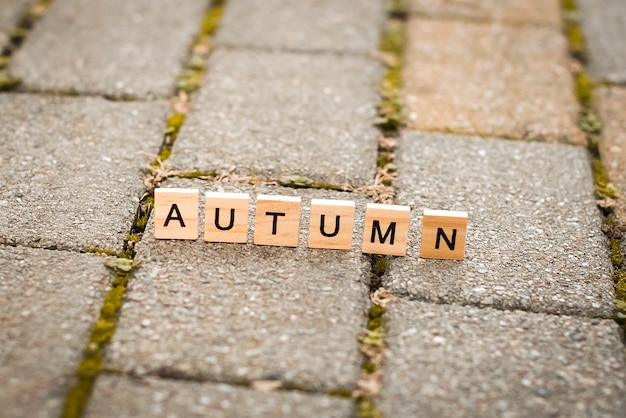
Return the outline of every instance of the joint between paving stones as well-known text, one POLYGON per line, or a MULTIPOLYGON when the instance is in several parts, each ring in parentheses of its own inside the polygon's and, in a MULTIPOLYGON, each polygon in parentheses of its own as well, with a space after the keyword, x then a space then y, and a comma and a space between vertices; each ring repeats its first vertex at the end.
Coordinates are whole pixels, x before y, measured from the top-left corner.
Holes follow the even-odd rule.
MULTIPOLYGON (((395 164, 395 151, 405 120, 400 95, 403 83, 402 76, 407 37, 406 30, 406 21, 409 15, 406 0, 386 0, 387 21, 379 40, 379 49, 380 57, 385 67, 385 72, 380 84, 380 101, 376 108, 377 114, 373 124, 380 132, 377 150, 377 165, 373 187, 378 189, 371 196, 376 203, 393 204, 396 193, 393 182, 397 174, 397 168, 395 164)), ((360 349, 362 355, 361 372, 357 386, 357 417, 362 418, 383 418, 383 413, 375 404, 382 387, 382 368, 385 357, 386 343, 386 332, 385 305, 396 298, 392 295, 388 294, 382 286, 383 277, 387 269, 388 257, 381 255, 370 255, 371 272, 369 287, 371 305, 367 313, 366 332, 359 337, 360 349)))
POLYGON ((585 69, 588 59, 587 45, 580 24, 580 16, 576 0, 561 0, 565 33, 569 44, 569 50, 572 58, 578 61, 578 65, 573 72, 575 84, 575 92, 581 108, 579 116, 579 127, 585 132, 591 157, 592 170, 597 201, 597 205, 603 219, 602 231, 607 235, 609 256, 613 269, 613 278, 615 286, 616 298, 615 305, 616 311, 614 319, 620 327, 622 341, 626 346, 626 267, 623 256, 624 252, 622 241, 626 227, 615 213, 616 200, 624 197, 618 195, 617 191, 611 182, 599 151, 599 143, 603 128, 603 123, 593 107, 592 99, 594 90, 597 86, 607 84, 606 82, 592 80, 585 69))
MULTIPOLYGON (((107 266, 117 271, 101 307, 99 317, 93 326, 83 357, 76 371, 77 382, 67 391, 62 412, 62 418, 78 418, 82 415, 89 401, 97 377, 104 367, 103 354, 115 331, 125 292, 132 275, 132 270, 140 264, 135 258, 135 246, 141 239, 154 205, 153 191, 158 185, 158 179, 146 175, 144 179, 145 189, 140 199, 130 231, 127 235, 121 253, 113 254, 116 258, 107 260, 107 266)), ((226 0, 213 0, 203 20, 198 34, 193 43, 191 55, 177 80, 177 95, 172 101, 173 112, 168 119, 162 144, 157 157, 150 167, 155 171, 170 157, 172 147, 181 128, 190 105, 188 95, 198 89, 205 71, 204 62, 209 57, 211 40, 218 26, 226 0), (201 59, 202 65, 198 64, 201 59)), ((110 251, 86 247, 85 252, 102 252, 107 253, 110 251)))
POLYGON ((352 398, 354 395, 353 391, 344 389, 331 389, 323 391, 309 388, 297 385, 292 382, 288 382, 270 379, 260 380, 236 379, 214 379, 201 375, 188 374, 178 370, 161 367, 159 369, 145 373, 139 373, 132 371, 128 372, 110 368, 102 368, 99 373, 104 375, 123 376, 134 379, 141 380, 148 378, 154 378, 173 381, 191 382, 207 384, 225 384, 233 387, 246 388, 262 392, 296 392, 311 395, 324 395, 336 398, 352 398))
POLYGON ((16 27, 8 33, 9 43, 0 53, 0 91, 8 91, 18 86, 22 82, 21 78, 11 75, 8 70, 9 63, 12 56, 15 52, 22 44, 36 23, 45 13, 53 0, 34 0, 22 15, 17 23, 16 27))

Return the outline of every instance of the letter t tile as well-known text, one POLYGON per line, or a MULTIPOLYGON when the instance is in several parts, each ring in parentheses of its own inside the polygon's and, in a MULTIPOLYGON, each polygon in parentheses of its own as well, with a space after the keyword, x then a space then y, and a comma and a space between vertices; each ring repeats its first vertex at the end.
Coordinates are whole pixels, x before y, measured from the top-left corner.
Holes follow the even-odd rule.
POLYGON ((277 196, 273 196, 261 194, 257 196, 256 207, 255 221, 254 244, 262 245, 298 247, 300 218, 301 197, 277 196))

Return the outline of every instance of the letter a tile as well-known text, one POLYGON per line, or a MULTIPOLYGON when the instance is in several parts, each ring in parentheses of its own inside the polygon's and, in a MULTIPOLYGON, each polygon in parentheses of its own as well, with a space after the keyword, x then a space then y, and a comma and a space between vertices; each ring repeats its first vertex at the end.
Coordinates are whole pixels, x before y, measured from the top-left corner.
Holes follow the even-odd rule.
POLYGON ((298 247, 301 197, 276 196, 263 195, 261 194, 257 196, 255 221, 254 244, 262 245, 298 247))
POLYGON ((210 242, 246 243, 248 235, 248 223, 249 195, 244 193, 229 193, 207 192, 205 202, 205 223, 204 240, 210 242))
POLYGON ((155 239, 181 239, 194 240, 198 238, 199 234, 198 229, 199 193, 199 189, 166 188, 157 188, 154 192, 154 205, 155 239))
POLYGON ((318 248, 350 250, 352 247, 352 243, 355 215, 355 201, 311 199, 311 203, 309 233, 309 248, 318 248))
POLYGON ((420 257, 425 258, 460 260, 464 259, 466 233, 467 229, 468 217, 467 212, 435 210, 431 210, 425 209, 424 213, 422 231, 422 239, 420 251, 420 257))
POLYGON ((369 203, 366 208, 362 253, 389 255, 406 256, 410 216, 410 207, 406 206, 375 204, 369 203))

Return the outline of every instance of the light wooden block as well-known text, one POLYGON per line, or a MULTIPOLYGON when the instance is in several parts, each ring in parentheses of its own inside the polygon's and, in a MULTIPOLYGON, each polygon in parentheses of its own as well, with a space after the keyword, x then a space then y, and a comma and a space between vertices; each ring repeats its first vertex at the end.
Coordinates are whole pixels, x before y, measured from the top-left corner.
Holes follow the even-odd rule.
POLYGON ((410 216, 410 208, 406 206, 375 204, 369 203, 366 208, 365 221, 362 250, 363 253, 387 255, 406 256, 410 216))
POLYGON ((169 188, 157 188, 154 192, 154 205, 155 239, 179 239, 194 240, 198 238, 199 234, 198 230, 199 206, 199 189, 169 188))
POLYGON ((261 195, 257 195, 255 222, 254 243, 258 245, 264 245, 298 247, 300 218, 301 198, 298 197, 261 195))
POLYGON ((355 201, 311 199, 311 204, 309 230, 309 248, 317 248, 351 250, 352 246, 352 241, 355 218, 355 201))
POLYGON ((420 250, 420 257, 425 258, 460 260, 464 260, 466 234, 467 230, 468 218, 467 212, 435 210, 430 210, 426 209, 424 213, 422 229, 422 238, 420 250))
POLYGON ((210 242, 246 243, 248 236, 248 226, 249 194, 243 193, 231 193, 207 192, 205 196, 205 221, 204 240, 210 242))

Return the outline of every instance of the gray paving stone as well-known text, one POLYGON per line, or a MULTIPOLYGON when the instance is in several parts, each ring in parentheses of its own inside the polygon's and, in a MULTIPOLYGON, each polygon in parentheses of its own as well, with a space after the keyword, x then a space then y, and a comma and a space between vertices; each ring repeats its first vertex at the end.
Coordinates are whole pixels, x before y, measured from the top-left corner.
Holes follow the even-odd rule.
MULTIPOLYGON (((369 261, 361 254, 359 232, 352 251, 312 250, 305 248, 306 210, 302 210, 300 248, 255 246, 251 244, 220 244, 198 241, 176 241, 154 240, 152 221, 137 249, 137 256, 143 263, 129 286, 118 328, 106 355, 106 361, 113 368, 140 375, 153 374, 235 383, 269 379, 282 381, 286 386, 315 391, 354 389, 360 370, 360 356, 357 338, 364 326, 368 303, 369 261)), ((308 207, 310 197, 344 199, 359 198, 353 194, 246 186, 222 186, 212 183, 181 181, 167 184, 179 187, 199 187, 202 191, 238 191, 303 196, 303 207, 308 207)), ((362 231, 364 202, 362 197, 357 204, 356 232, 362 231)), ((252 214, 256 199, 251 200, 252 214)))
POLYGON ((619 0, 579 0, 577 3, 579 8, 582 26, 588 48, 590 61, 589 70, 594 77, 620 83, 626 83, 626 49, 623 41, 626 37, 626 2, 619 0))
POLYGON ((389 306, 388 315, 390 327, 381 406, 386 416, 465 417, 621 417, 626 406, 626 371, 625 354, 616 323, 610 320, 588 319, 513 311, 509 312, 452 305, 436 305, 400 300, 389 306))
POLYGON ((134 417, 235 417, 353 417, 354 402, 348 399, 333 398, 325 395, 312 395, 296 392, 263 392, 229 385, 149 378, 140 379, 112 376, 101 376, 96 383, 90 404, 85 415, 86 418, 107 418, 113 416, 120 418, 134 417))
POLYGON ((279 53, 219 50, 211 57, 209 71, 199 95, 177 141, 171 162, 177 167, 185 168, 233 170, 238 173, 247 174, 253 173, 273 176, 286 173, 307 175, 321 181, 362 185, 372 183, 376 165, 377 131, 372 125, 377 99, 377 84, 382 73, 378 62, 368 58, 317 54, 279 53))
POLYGON ((66 391, 73 382, 73 375, 82 357, 83 348, 99 310, 106 286, 111 275, 104 266, 103 258, 82 254, 0 245, 0 324, 0 379, 2 386, 0 393, 0 402, 3 418, 60 416, 66 391))
POLYGON ((193 36, 198 32, 207 1, 183 0, 174 2, 166 0, 112 0, 104 2, 95 2, 88 0, 54 0, 44 19, 37 24, 11 62, 12 73, 23 78, 23 88, 29 90, 75 92, 83 94, 98 94, 116 97, 164 97, 173 95, 175 80, 182 68, 182 63, 188 55, 193 36))
POLYGON ((0 95, 0 142, 2 149, 0 156, 0 209, 4 215, 0 217, 0 242, 28 246, 77 250, 95 246, 119 251, 131 224, 143 186, 140 169, 151 160, 146 154, 156 152, 161 141, 168 110, 167 102, 135 103, 111 102, 96 98, 67 98, 14 94, 0 95))
POLYGON ((607 316, 613 313, 614 288, 606 240, 601 231, 601 218, 595 205, 593 183, 586 149, 558 144, 522 143, 479 138, 405 132, 399 144, 398 157, 397 203, 410 205, 412 209, 408 256, 391 260, 384 285, 391 292, 422 300, 449 303, 454 302, 552 313, 607 316), (419 259, 422 214, 424 208, 468 211, 469 219, 465 261, 419 259))
POLYGON ((17 24, 21 16, 26 10, 31 1, 27 0, 3 0, 0 4, 0 31, 13 29, 17 24))
POLYGON ((250 0, 231 0, 228 4, 216 38, 218 44, 261 48, 348 52, 354 52, 368 54, 375 53, 378 49, 379 32, 385 18, 384 2, 373 0, 355 2, 348 0, 303 0, 296 2, 285 0, 269 0, 261 2, 250 0))

